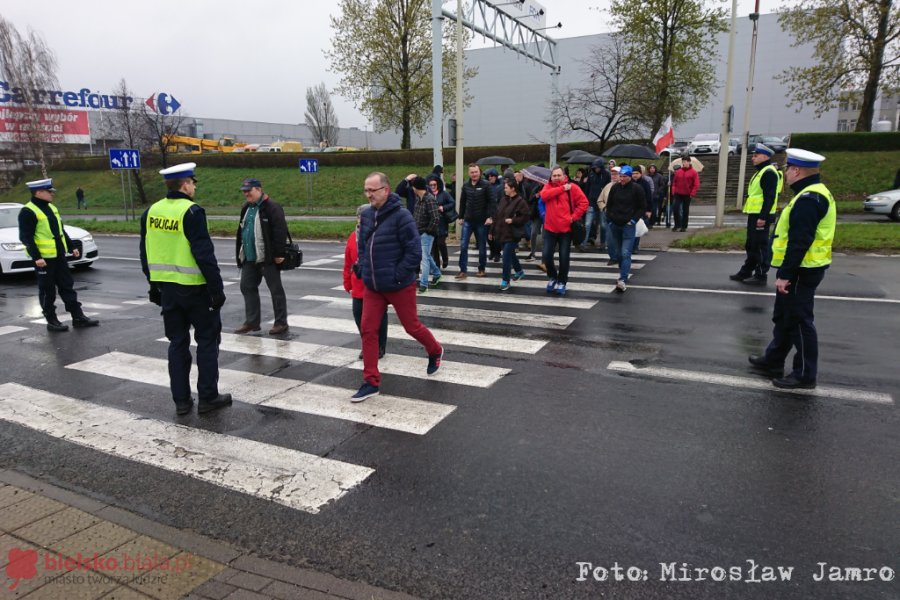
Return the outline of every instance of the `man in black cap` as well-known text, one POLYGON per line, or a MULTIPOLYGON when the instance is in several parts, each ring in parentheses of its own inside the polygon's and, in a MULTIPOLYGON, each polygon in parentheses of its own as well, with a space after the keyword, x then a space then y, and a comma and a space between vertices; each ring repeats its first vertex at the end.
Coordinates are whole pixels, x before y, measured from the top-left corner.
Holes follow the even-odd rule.
POLYGON ((38 285, 40 306, 47 321, 47 330, 55 332, 67 331, 69 327, 58 320, 55 304, 57 288, 67 311, 71 313, 73 326, 79 328, 99 325, 99 321, 88 317, 84 314, 73 287, 74 282, 69 269, 66 255, 70 253, 77 259, 80 255, 80 250, 65 231, 58 211, 52 203, 56 190, 52 185, 52 179, 43 179, 26 183, 31 193, 31 199, 19 213, 19 239, 34 262, 38 285))
POLYGON ((279 335, 288 331, 286 295, 282 284, 280 266, 284 261, 284 254, 287 242, 287 226, 283 208, 262 191, 262 184, 257 178, 247 178, 242 182, 241 189, 246 201, 242 206, 240 220, 236 235, 236 260, 241 272, 240 288, 245 304, 245 319, 243 324, 235 330, 236 335, 260 331, 261 309, 259 286, 264 277, 272 299, 274 315, 274 323, 268 334, 279 335))

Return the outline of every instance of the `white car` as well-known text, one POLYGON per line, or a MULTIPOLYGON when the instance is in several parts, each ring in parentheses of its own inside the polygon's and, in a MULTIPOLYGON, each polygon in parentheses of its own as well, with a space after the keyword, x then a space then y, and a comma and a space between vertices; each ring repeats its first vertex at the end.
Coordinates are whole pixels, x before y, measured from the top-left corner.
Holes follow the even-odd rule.
POLYGON ((900 221, 900 189, 895 189, 870 195, 864 202, 864 211, 868 213, 881 214, 887 215, 892 221, 900 221))
MULTIPOLYGON (((688 146, 687 151, 690 155, 701 154, 718 154, 721 146, 720 139, 720 134, 712 133, 703 133, 695 136, 688 146)), ((731 156, 735 155, 738 149, 737 140, 729 140, 728 153, 731 156)))
MULTIPOLYGON (((24 205, 17 203, 0 203, 0 274, 27 272, 33 271, 33 262, 26 254, 24 245, 19 241, 18 216, 24 205)), ((81 257, 76 259, 70 255, 68 259, 70 267, 89 267, 99 256, 98 248, 92 236, 88 231, 74 226, 64 225, 65 231, 73 241, 80 240, 83 247, 81 257)))

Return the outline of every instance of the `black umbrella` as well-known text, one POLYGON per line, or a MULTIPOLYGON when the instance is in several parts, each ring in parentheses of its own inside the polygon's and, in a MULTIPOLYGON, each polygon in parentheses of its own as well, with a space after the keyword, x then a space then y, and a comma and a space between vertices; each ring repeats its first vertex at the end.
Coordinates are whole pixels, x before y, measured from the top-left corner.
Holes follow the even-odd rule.
POLYGON ((515 161, 507 157, 499 156, 489 156, 477 160, 475 164, 480 165, 514 165, 515 161))
POLYGON ((521 172, 524 178, 537 182, 544 185, 549 181, 551 169, 534 165, 524 168, 521 172))
POLYGON ((604 155, 609 157, 626 158, 658 159, 660 157, 655 152, 646 146, 635 144, 619 144, 603 152, 604 155))
POLYGON ((571 164, 590 164, 601 157, 592 154, 588 152, 579 150, 572 153, 568 158, 564 158, 565 161, 571 164))
POLYGON ((568 161, 569 158, 575 154, 585 152, 585 151, 577 149, 574 149, 569 151, 561 156, 560 160, 564 161, 568 161))

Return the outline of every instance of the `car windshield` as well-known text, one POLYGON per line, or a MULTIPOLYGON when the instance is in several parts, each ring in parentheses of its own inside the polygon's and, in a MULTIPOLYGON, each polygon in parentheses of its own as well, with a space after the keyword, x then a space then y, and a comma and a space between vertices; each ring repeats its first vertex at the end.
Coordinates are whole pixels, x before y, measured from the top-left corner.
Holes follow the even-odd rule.
POLYGON ((764 143, 775 143, 780 144, 784 142, 781 138, 777 137, 769 136, 767 136, 762 138, 764 143))
POLYGON ((719 135, 717 134, 698 134, 694 139, 694 141, 718 141, 719 135))
POLYGON ((18 206, 13 208, 0 208, 0 227, 4 228, 11 227, 18 227, 18 215, 21 209, 18 206))

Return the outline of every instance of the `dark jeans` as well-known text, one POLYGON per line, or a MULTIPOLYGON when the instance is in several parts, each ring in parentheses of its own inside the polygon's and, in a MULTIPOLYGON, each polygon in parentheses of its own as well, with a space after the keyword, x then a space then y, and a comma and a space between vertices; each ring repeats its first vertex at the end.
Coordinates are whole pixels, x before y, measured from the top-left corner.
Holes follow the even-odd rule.
POLYGON ((623 282, 627 282, 630 271, 632 254, 635 240, 635 225, 626 224, 621 226, 609 221, 609 227, 607 244, 609 254, 612 259, 618 261, 619 265, 619 277, 623 282))
POLYGON ((765 352, 765 361, 774 366, 779 366, 783 364, 792 347, 797 349, 793 361, 792 373, 799 381, 810 382, 816 381, 818 352, 817 333, 814 323, 814 298, 817 287, 824 278, 825 268, 806 269, 801 267, 796 278, 792 279, 787 294, 776 293, 773 315, 773 338, 765 352))
POLYGON ((762 229, 757 227, 758 214, 748 214, 746 229, 746 240, 745 244, 746 260, 738 272, 746 278, 752 276, 762 280, 766 279, 771 259, 770 254, 769 231, 770 227, 768 221, 762 229))
POLYGON ((467 273, 468 263, 468 246, 473 232, 475 234, 478 251, 478 271, 481 272, 485 271, 487 259, 487 226, 483 223, 477 224, 467 220, 463 222, 460 240, 460 250, 459 267, 461 272, 467 273))
POLYGON ((241 268, 240 290, 244 298, 245 306, 245 323, 250 325, 259 326, 261 319, 261 310, 259 290, 259 285, 264 277, 272 299, 275 325, 287 325, 287 307, 286 296, 281 279, 281 272, 276 264, 244 263, 241 268))
POLYGON ((510 281, 511 275, 513 268, 517 274, 522 271, 522 268, 519 260, 516 254, 518 242, 514 241, 502 242, 502 258, 503 262, 502 273, 502 280, 508 282, 510 281))
POLYGON ((440 235, 435 237, 434 243, 432 246, 431 254, 436 264, 437 264, 443 269, 447 268, 449 259, 448 250, 446 243, 447 235, 440 235))
MULTIPOLYGON (((388 330, 388 319, 387 310, 385 310, 380 325, 378 335, 379 351, 382 352, 386 349, 387 336, 388 330)), ((359 331, 361 331, 361 327, 363 308, 363 298, 352 298, 352 309, 355 322, 359 331)))
POLYGON ((555 280, 559 283, 566 284, 569 271, 572 236, 571 232, 565 233, 555 233, 544 229, 543 234, 543 246, 542 261, 547 270, 548 279, 555 280), (554 254, 558 245, 559 249, 559 271, 554 263, 554 254))
POLYGON ((675 194, 673 202, 673 212, 674 226, 676 229, 687 228, 688 226, 691 197, 686 195, 679 195, 675 194))
POLYGON ((74 289, 74 282, 65 257, 47 258, 45 267, 35 267, 39 294, 39 301, 42 311, 46 314, 50 313, 55 314, 55 305, 57 290, 64 303, 66 311, 76 315, 81 315, 81 305, 77 299, 77 295, 74 289))
POLYGON ((183 404, 191 400, 190 377, 192 358, 190 351, 190 328, 194 327, 194 338, 197 344, 198 396, 201 401, 210 401, 218 397, 218 355, 221 338, 221 323, 219 310, 212 310, 210 297, 205 285, 190 286, 168 283, 160 283, 162 305, 161 306, 166 336, 170 342, 168 353, 168 365, 172 395, 176 403, 183 404))

